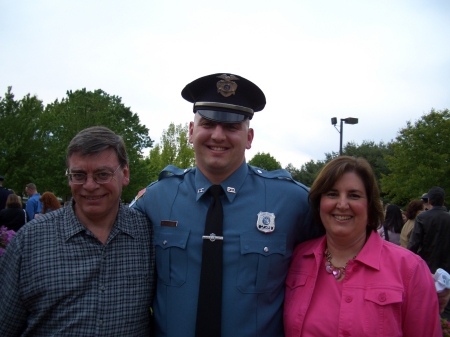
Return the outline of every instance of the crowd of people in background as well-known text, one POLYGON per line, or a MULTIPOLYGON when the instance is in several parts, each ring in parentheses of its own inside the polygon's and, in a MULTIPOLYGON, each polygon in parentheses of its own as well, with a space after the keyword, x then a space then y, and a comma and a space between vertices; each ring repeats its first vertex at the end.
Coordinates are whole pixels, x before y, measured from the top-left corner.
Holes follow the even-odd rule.
POLYGON ((38 192, 35 183, 30 183, 26 185, 24 190, 28 197, 28 199, 24 202, 19 194, 18 196, 14 191, 3 187, 4 176, 0 176, 0 226, 4 226, 9 230, 16 232, 26 223, 42 215, 56 210, 62 207, 62 202, 51 192, 46 192, 41 195, 38 192))

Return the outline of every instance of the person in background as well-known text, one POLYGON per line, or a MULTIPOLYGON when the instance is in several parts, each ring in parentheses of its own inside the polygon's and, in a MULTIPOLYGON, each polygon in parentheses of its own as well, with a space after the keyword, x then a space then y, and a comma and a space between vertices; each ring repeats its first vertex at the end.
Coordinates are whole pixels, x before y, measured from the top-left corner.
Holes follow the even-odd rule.
POLYGON ((47 214, 29 222, 11 239, 0 261, 0 336, 100 336, 145 337, 151 336, 151 305, 154 289, 154 252, 152 227, 146 216, 122 204, 120 200, 122 188, 129 184, 130 173, 125 145, 121 136, 104 127, 96 126, 80 131, 68 145, 66 160, 68 182, 73 196, 70 205, 47 214))
POLYGON ((286 289, 284 311, 284 324, 286 337, 371 336, 442 337, 442 332, 440 324, 438 299, 432 276, 423 260, 409 251, 382 239, 376 231, 383 216, 376 179, 370 165, 365 159, 340 156, 326 164, 314 182, 309 193, 309 199, 314 218, 319 226, 325 229, 326 234, 322 237, 303 243, 296 247, 286 281, 286 289))
POLYGON ((43 205, 41 214, 45 214, 56 210, 60 208, 61 208, 61 204, 54 194, 50 192, 44 192, 40 198, 39 199, 42 204, 43 205))
POLYGON ((0 175, 0 210, 2 210, 4 209, 6 205, 7 197, 11 194, 13 194, 13 192, 7 189, 2 186, 4 181, 4 177, 0 175))
POLYGON ((6 208, 0 211, 0 226, 4 226, 11 230, 17 232, 28 220, 26 211, 22 207, 22 202, 20 197, 14 194, 10 194, 7 199, 6 208))
POLYGON ((383 224, 385 239, 386 240, 395 244, 400 245, 400 234, 404 223, 402 217, 401 210, 398 206, 394 204, 389 204, 386 209, 385 219, 383 224))
POLYGON ((36 214, 39 214, 42 210, 42 204, 39 199, 40 199, 40 195, 37 191, 36 185, 32 183, 30 183, 26 185, 25 190, 29 198, 26 204, 26 213, 27 211, 29 221, 33 220, 34 219, 36 214))
MULTIPOLYGON (((408 246, 408 249, 417 254, 424 260, 430 269, 431 273, 435 273, 438 268, 442 268, 448 273, 450 273, 450 215, 444 206, 445 196, 445 191, 440 187, 434 187, 429 190, 428 194, 429 210, 421 213, 417 215, 414 226, 408 246)), ((450 303, 445 309, 442 316, 450 320, 450 303)))
POLYGON ((407 221, 404 225, 401 232, 400 237, 400 245, 406 249, 408 245, 414 225, 416 216, 421 213, 424 209, 424 204, 422 199, 418 200, 414 200, 409 203, 407 207, 406 213, 407 221))
POLYGON ((422 202, 423 200, 424 206, 424 211, 427 211, 432 208, 432 207, 429 202, 429 200, 428 193, 424 193, 421 198, 422 202))
POLYGON ((303 185, 295 182, 286 170, 278 170, 269 172, 246 164, 244 151, 251 148, 255 132, 249 125, 254 113, 263 109, 266 101, 263 91, 249 80, 237 75, 219 73, 200 78, 186 85, 182 92, 183 98, 193 103, 194 119, 189 125, 189 141, 193 144, 197 167, 185 170, 170 165, 161 172, 158 180, 139 193, 132 205, 150 218, 155 230, 157 284, 154 304, 155 336, 176 337, 254 337, 284 337, 282 318, 285 279, 294 245, 318 235, 318 228, 313 225, 307 198, 308 189, 303 185))
POLYGON ((402 218, 404 225, 407 221, 408 220, 406 211, 402 211, 401 214, 402 214, 402 218))

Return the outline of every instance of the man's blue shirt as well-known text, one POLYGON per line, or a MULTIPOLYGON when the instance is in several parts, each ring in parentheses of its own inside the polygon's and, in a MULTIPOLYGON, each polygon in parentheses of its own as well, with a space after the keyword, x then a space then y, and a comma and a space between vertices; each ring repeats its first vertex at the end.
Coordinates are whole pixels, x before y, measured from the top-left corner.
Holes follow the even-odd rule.
POLYGON ((42 210, 42 204, 39 199, 40 199, 40 194, 38 193, 33 194, 28 200, 26 204, 26 210, 28 215, 29 221, 33 220, 35 215, 35 214, 39 214, 42 210))

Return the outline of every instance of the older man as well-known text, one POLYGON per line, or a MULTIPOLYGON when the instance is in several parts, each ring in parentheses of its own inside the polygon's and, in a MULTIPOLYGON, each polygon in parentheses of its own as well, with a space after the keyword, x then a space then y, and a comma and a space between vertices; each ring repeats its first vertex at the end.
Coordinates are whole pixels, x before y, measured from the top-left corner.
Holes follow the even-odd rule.
POLYGON ((82 131, 69 143, 66 162, 68 182, 72 191, 73 198, 69 206, 39 217, 25 225, 10 242, 0 262, 0 336, 122 336, 137 337, 150 335, 150 310, 154 284, 153 279, 154 257, 152 245, 153 231, 146 216, 121 204, 120 198, 123 186, 128 185, 130 173, 128 165, 128 158, 122 138, 105 127, 92 127, 82 131))

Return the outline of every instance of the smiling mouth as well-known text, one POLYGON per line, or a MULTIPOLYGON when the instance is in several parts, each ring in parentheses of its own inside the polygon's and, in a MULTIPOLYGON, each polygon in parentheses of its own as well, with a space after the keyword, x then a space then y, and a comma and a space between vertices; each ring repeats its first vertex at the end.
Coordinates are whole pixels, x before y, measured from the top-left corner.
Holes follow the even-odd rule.
POLYGON ((215 147, 211 146, 209 147, 211 150, 218 151, 224 151, 227 149, 223 147, 215 147))
POLYGON ((85 196, 85 199, 90 200, 92 201, 101 199, 102 197, 103 196, 89 197, 85 196))
POLYGON ((351 216, 342 216, 334 215, 334 217, 335 219, 343 221, 344 220, 348 220, 352 218, 351 216))

